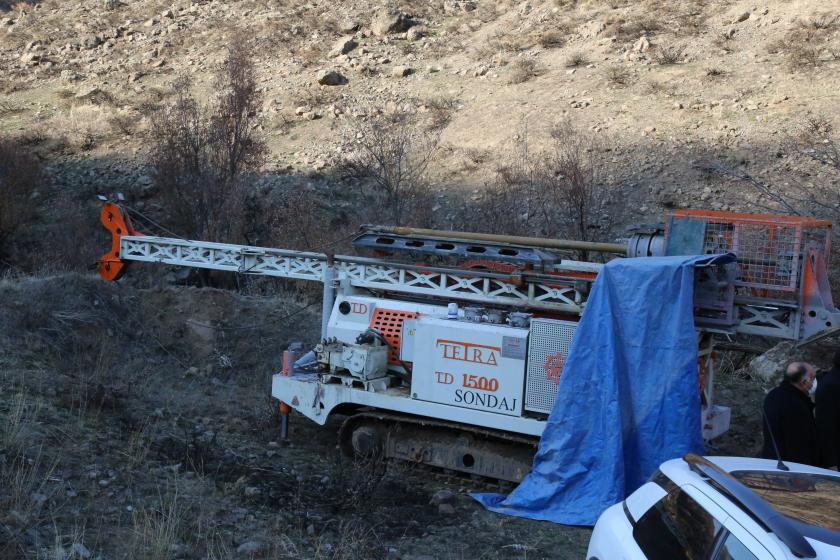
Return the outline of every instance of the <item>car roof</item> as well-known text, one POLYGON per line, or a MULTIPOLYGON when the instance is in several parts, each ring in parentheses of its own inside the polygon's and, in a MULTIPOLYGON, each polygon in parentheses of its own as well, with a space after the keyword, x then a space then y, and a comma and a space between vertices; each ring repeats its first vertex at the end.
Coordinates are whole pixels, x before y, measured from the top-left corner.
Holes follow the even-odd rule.
MULTIPOLYGON (((712 462, 727 472, 745 470, 775 472, 785 472, 778 469, 776 460, 743 457, 725 456, 707 456, 706 459, 712 462)), ((703 481, 702 477, 690 469, 688 465, 683 458, 669 460, 661 465, 660 471, 677 484, 683 484, 692 482, 703 481)), ((840 478, 839 472, 792 462, 784 462, 789 468, 791 473, 805 473, 825 475, 840 478)))
MULTIPOLYGON (((834 471, 797 463, 788 462, 784 464, 789 467, 790 471, 782 471, 777 468, 777 461, 773 460, 741 457, 719 457, 711 456, 705 458, 727 472, 740 471, 758 471, 788 474, 802 473, 807 474, 815 474, 840 479, 840 473, 834 471)), ((674 459, 661 464, 660 471, 679 486, 690 485, 705 487, 709 486, 708 482, 698 473, 693 470, 685 459, 674 459)), ((816 547, 819 557, 823 557, 824 551, 831 550, 832 554, 836 554, 837 548, 826 543, 806 537, 809 543, 816 547)), ((729 496, 722 494, 716 489, 710 488, 735 507, 730 513, 743 520, 750 514, 737 505, 733 503, 729 496)), ((787 551, 787 547, 783 545, 776 535, 771 536, 787 551)))

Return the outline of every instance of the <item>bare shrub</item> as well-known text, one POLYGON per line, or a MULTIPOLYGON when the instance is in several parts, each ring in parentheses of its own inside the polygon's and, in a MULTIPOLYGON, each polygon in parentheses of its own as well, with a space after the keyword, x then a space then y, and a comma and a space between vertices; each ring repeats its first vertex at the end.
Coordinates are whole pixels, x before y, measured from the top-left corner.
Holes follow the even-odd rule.
POLYGON ((732 28, 718 34, 713 41, 715 46, 716 46, 728 54, 734 52, 735 48, 734 41, 736 34, 736 29, 732 28))
POLYGON ((478 45, 474 51, 474 58, 479 59, 487 59, 502 54, 507 54, 518 53, 534 45, 535 40, 526 34, 508 33, 497 31, 486 38, 484 43, 478 45))
POLYGON ((526 82, 543 73, 543 70, 536 60, 529 58, 518 58, 513 62, 509 76, 509 83, 516 84, 526 82))
POLYGON ((300 88, 295 91, 291 99, 291 105, 295 107, 302 106, 316 109, 338 101, 341 95, 339 91, 335 88, 314 86, 300 88))
POLYGON ((12 235, 33 218, 34 214, 34 205, 31 199, 33 192, 39 187, 42 180, 42 174, 40 165, 37 159, 16 143, 10 140, 0 139, 0 259, 5 254, 6 244, 12 235))
POLYGON ((346 131, 349 154, 345 163, 346 170, 349 176, 369 186, 374 197, 381 199, 385 211, 394 225, 427 223, 430 218, 430 185, 426 170, 435 155, 439 142, 439 132, 421 129, 412 115, 397 113, 392 115, 385 115, 351 125, 346 131))
POLYGON ((682 62, 684 58, 685 46, 671 45, 673 46, 661 46, 657 47, 653 54, 654 61, 658 64, 663 65, 673 65, 682 62))
POLYGON ((111 128, 124 136, 132 136, 137 130, 141 116, 136 112, 129 110, 118 110, 109 116, 108 123, 111 128))
POLYGON ((539 34, 538 39, 539 44, 544 48, 560 48, 565 44, 566 40, 567 32, 556 30, 551 30, 539 34))
POLYGON ((377 560, 385 558, 385 548, 373 527, 358 518, 339 522, 336 539, 329 539, 331 541, 335 540, 335 544, 325 542, 327 539, 320 539, 315 549, 315 559, 334 560, 377 560))
POLYGON ((674 83, 670 81, 666 82, 655 80, 650 80, 646 85, 646 91, 651 94, 657 95, 660 94, 668 96, 674 96, 678 94, 677 89, 674 83))
POLYGON ((704 72, 704 76, 709 79, 718 79, 724 77, 728 73, 724 69, 717 67, 708 67, 704 72))
POLYGON ((431 124, 434 129, 444 129, 451 121, 453 113, 459 109, 460 102, 457 98, 450 96, 435 96, 425 101, 425 105, 429 112, 431 119, 431 124))
POLYGON ((800 22, 803 27, 809 27, 816 30, 829 30, 840 27, 840 15, 828 13, 821 14, 818 14, 814 16, 807 21, 800 22))
MULTIPOLYGON (((780 211, 796 215, 808 215, 830 219, 836 222, 840 219, 840 191, 835 187, 840 180, 840 140, 830 120, 825 117, 817 116, 806 119, 797 131, 786 140, 784 148, 792 157, 814 162, 824 170, 828 179, 822 182, 810 181, 805 185, 795 177, 786 177, 784 183, 771 183, 752 175, 738 166, 716 159, 705 158, 695 162, 695 168, 729 178, 751 187, 752 191, 757 193, 756 203, 759 207, 772 211, 780 211)), ((835 253, 838 243, 832 242, 835 253)))
MULTIPOLYGON (((799 131, 790 141, 789 146, 812 159, 826 166, 836 174, 840 176, 840 140, 837 136, 831 121, 826 116, 816 116, 807 118, 799 131)), ((840 195, 838 198, 838 204, 833 207, 840 208, 840 195)))
POLYGON ((179 232, 191 238, 239 241, 243 235, 242 210, 246 193, 245 180, 248 174, 258 170, 264 162, 266 151, 265 143, 257 136, 257 115, 261 106, 252 54, 242 37, 235 37, 228 46, 227 56, 217 72, 214 81, 215 98, 209 108, 201 107, 190 92, 190 80, 181 77, 175 84, 175 103, 153 115, 150 133, 152 173, 155 185, 170 213, 170 221, 179 232))
POLYGON ((807 68, 812 68, 818 66, 820 62, 820 49, 809 45, 797 45, 788 50, 787 55, 787 60, 789 67, 793 70, 799 70, 807 68))
POLYGON ((337 458, 331 470, 326 487, 322 488, 325 503, 333 512, 350 511, 360 515, 373 511, 376 506, 375 498, 383 489, 383 485, 389 473, 389 461, 381 455, 373 455, 369 457, 357 457, 352 460, 337 458))
POLYGON ((566 67, 573 68, 577 67, 584 66, 589 63, 588 59, 583 53, 579 52, 572 53, 566 60, 565 64, 566 67))
POLYGON ((75 270, 80 271, 87 270, 101 257, 102 247, 99 242, 103 231, 99 223, 90 217, 96 212, 92 201, 87 204, 80 202, 76 193, 61 192, 53 196, 49 209, 45 214, 49 223, 39 233, 40 238, 50 250, 51 259, 44 259, 39 254, 27 260, 26 255, 21 253, 16 256, 17 260, 26 264, 29 269, 41 274, 46 274, 75 270))
POLYGON ((615 87, 625 87, 630 84, 632 76, 631 72, 628 69, 621 66, 609 66, 605 72, 605 77, 610 84, 615 87))
POLYGON ((772 54, 783 54, 788 68, 792 71, 799 71, 814 68, 821 64, 821 54, 825 51, 831 52, 832 47, 828 40, 832 33, 831 24, 827 27, 814 26, 805 23, 788 32, 783 38, 770 42, 767 46, 767 51, 772 54))
POLYGON ((615 37, 618 42, 629 42, 634 41, 642 36, 651 35, 662 28, 662 24, 658 21, 649 17, 641 17, 628 21, 620 17, 609 24, 605 31, 605 35, 615 37))
POLYGON ((256 211, 263 216, 261 223, 267 227, 258 244, 265 243, 270 246, 281 246, 285 248, 314 251, 334 239, 343 235, 349 228, 346 217, 336 210, 330 200, 315 188, 305 185, 294 185, 281 193, 266 200, 267 205, 256 211))

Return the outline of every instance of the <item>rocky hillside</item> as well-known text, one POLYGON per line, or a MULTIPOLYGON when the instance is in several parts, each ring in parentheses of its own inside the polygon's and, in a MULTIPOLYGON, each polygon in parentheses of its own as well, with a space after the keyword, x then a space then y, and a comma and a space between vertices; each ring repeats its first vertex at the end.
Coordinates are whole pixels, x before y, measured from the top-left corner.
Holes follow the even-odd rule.
POLYGON ((641 197, 635 204, 636 218, 659 217, 660 206, 691 205, 718 208, 749 206, 755 194, 733 198, 721 182, 691 169, 695 159, 710 154, 722 157, 771 182, 828 180, 820 168, 793 159, 783 142, 810 116, 836 117, 840 19, 818 0, 773 1, 760 5, 747 2, 650 0, 488 2, 472 1, 401 2, 387 6, 364 2, 288 1, 34 0, 8 3, 0 18, 0 63, 6 70, 0 80, 0 131, 23 137, 55 166, 63 184, 92 190, 142 187, 151 181, 143 167, 149 108, 165 100, 177 75, 190 75, 198 92, 211 93, 210 75, 231 37, 238 34, 257 45, 264 133, 271 151, 264 171, 274 185, 290 172, 326 172, 342 158, 341 130, 345 123, 381 112, 403 110, 431 116, 441 128, 441 146, 431 167, 440 189, 480 188, 526 135, 532 148, 543 144, 548 125, 566 117, 598 137, 612 178, 641 197))
MULTIPOLYGON (((291 446, 277 441, 278 417, 266 386, 282 349, 297 338, 311 345, 318 336, 317 293, 248 277, 234 279, 236 290, 183 287, 208 281, 140 265, 120 284, 108 284, 85 273, 110 243, 98 223, 96 193, 123 193, 132 207, 175 229, 169 219, 192 204, 168 205, 151 162, 159 109, 172 105, 184 76, 201 106, 219 95, 214 77, 233 44, 246 44, 254 54, 259 104, 249 113, 266 148, 259 166, 244 174, 247 198, 216 222, 248 222, 247 242, 333 251, 360 222, 389 220, 380 199, 366 198, 348 173, 353 149, 366 138, 359 126, 407 114, 408 132, 435 137, 424 185, 426 222, 447 228, 558 236, 561 230, 532 228, 522 207, 549 202, 542 213, 551 217, 564 196, 527 183, 534 165, 561 145, 599 169, 589 180, 589 204, 607 209, 579 234, 598 240, 625 224, 656 221, 673 206, 757 211, 774 205, 762 191, 794 196, 834 218, 840 205, 839 107, 840 17, 830 1, 770 0, 762 4, 719 0, 448 0, 379 2, 308 0, 0 0, 0 558, 157 560, 166 559, 288 558, 341 559, 581 558, 590 531, 499 517, 480 508, 466 493, 483 484, 394 465, 338 460, 334 425, 322 427, 294 418, 291 446), (811 143, 797 140, 809 129, 811 143)), ((737 404, 732 430, 709 447, 710 453, 756 453, 762 386, 743 372, 744 356, 726 354, 718 378, 720 403, 737 404)))

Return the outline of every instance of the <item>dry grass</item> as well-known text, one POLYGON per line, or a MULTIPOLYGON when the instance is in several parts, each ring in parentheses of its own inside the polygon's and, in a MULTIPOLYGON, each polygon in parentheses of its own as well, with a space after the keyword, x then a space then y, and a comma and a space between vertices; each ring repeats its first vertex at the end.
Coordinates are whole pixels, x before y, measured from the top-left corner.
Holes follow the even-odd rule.
POLYGON ((289 105, 292 108, 301 106, 308 107, 315 109, 338 102, 341 98, 341 92, 336 88, 325 88, 315 85, 296 89, 292 95, 289 105))
POLYGON ((21 558, 28 545, 28 532, 47 523, 50 516, 49 502, 53 497, 48 490, 48 484, 56 465, 44 468, 42 452, 40 448, 32 455, 21 453, 9 453, 0 464, 0 526, 5 528, 3 539, 0 543, 0 558, 21 558))
POLYGON ((150 438, 152 424, 148 419, 140 428, 129 435, 127 444, 120 454, 124 456, 125 460, 126 471, 129 477, 133 476, 140 467, 145 464, 150 448, 151 443, 150 438))
POLYGON ((24 110, 20 105, 13 101, 9 100, 0 100, 0 117, 8 117, 23 112, 24 110))
POLYGON ((142 118, 139 113, 130 109, 119 109, 111 114, 108 118, 108 123, 112 130, 124 136, 132 136, 137 132, 142 118))
POLYGON ((170 557, 172 547, 178 542, 182 527, 182 522, 187 512, 176 487, 169 493, 161 497, 157 508, 144 508, 137 511, 133 516, 133 529, 128 547, 127 556, 128 560, 157 560, 170 557))
POLYGON ((113 111, 107 108, 92 104, 75 105, 68 110, 55 115, 49 124, 51 130, 64 131, 69 144, 73 148, 85 151, 92 149, 98 144, 112 135, 113 129, 112 117, 113 111))
POLYGON ((831 40, 840 24, 840 16, 829 16, 825 15, 800 22, 799 26, 792 29, 781 38, 767 44, 766 48, 769 53, 783 55, 789 70, 793 72, 812 69, 818 66, 823 62, 822 57, 823 53, 828 53, 829 57, 836 59, 835 52, 837 50, 831 40))
POLYGON ((498 31, 486 38, 485 42, 476 47, 473 54, 473 58, 480 60, 486 60, 504 54, 513 54, 521 52, 535 45, 536 39, 527 34, 505 33, 498 31))
POLYGON ((646 85, 646 92, 650 94, 657 95, 674 96, 677 94, 677 90, 676 86, 673 82, 667 81, 649 80, 646 85))
POLYGON ((25 393, 21 391, 15 394, 7 404, 8 408, 0 425, 0 447, 8 452, 22 452, 28 439, 26 434, 37 421, 41 406, 40 401, 35 401, 25 393))

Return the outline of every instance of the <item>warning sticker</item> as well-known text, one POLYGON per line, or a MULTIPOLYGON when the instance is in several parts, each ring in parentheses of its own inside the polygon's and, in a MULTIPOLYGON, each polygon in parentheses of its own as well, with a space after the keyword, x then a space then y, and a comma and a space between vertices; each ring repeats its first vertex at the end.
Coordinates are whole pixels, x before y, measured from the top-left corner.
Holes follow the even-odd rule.
POLYGON ((520 360, 524 360, 526 356, 526 339, 522 338, 507 336, 502 336, 502 347, 501 354, 503 358, 507 358, 520 360))

